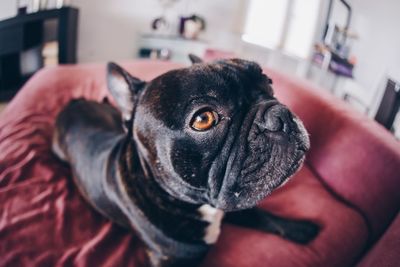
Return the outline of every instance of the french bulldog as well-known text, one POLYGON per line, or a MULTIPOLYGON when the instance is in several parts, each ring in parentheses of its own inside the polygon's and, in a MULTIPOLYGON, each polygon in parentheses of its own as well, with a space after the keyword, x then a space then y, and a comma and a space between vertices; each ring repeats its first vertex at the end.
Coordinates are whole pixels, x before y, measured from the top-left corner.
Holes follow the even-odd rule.
POLYGON ((58 115, 53 140, 53 150, 58 157, 70 164, 76 185, 83 196, 96 210, 117 224, 134 229, 145 245, 151 266, 197 266, 218 238, 222 219, 234 224, 276 234, 299 243, 307 243, 315 237, 319 230, 318 225, 308 221, 295 221, 281 218, 255 207, 257 203, 286 181, 299 169, 310 146, 308 135, 301 121, 274 97, 271 82, 257 63, 239 59, 221 60, 204 64, 198 57, 191 55, 192 66, 170 71, 147 82, 134 77, 115 63, 109 63, 107 69, 107 84, 118 109, 106 103, 98 103, 81 99, 71 101, 58 115))

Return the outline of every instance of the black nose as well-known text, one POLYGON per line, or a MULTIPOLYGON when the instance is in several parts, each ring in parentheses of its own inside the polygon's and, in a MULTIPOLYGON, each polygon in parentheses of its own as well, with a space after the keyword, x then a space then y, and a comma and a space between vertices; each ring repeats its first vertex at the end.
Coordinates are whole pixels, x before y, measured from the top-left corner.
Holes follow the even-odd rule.
POLYGON ((278 104, 271 107, 264 112, 263 120, 264 119, 263 125, 265 129, 271 132, 279 132, 284 131, 282 132, 289 133, 290 131, 290 125, 293 123, 292 116, 289 110, 283 106, 278 104))

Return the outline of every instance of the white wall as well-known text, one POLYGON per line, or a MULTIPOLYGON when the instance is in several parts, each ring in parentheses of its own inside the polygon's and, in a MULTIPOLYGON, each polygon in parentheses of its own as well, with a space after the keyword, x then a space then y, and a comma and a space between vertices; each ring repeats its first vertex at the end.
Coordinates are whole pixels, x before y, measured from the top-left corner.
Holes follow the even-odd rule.
MULTIPOLYGON (((80 9, 80 16, 78 40, 78 58, 79 62, 88 62, 127 59, 135 57, 137 49, 137 34, 141 32, 148 32, 150 29, 150 24, 153 19, 161 15, 162 11, 157 0, 73 0, 72 4, 80 9)), ((243 6, 247 0, 181 0, 169 14, 169 16, 176 17, 179 15, 189 15, 196 13, 204 17, 207 22, 207 30, 203 37, 210 40, 218 46, 231 46, 235 37, 234 33, 240 31, 242 23, 243 6)), ((0 19, 14 16, 16 12, 16 0, 0 0, 0 19)))
MULTIPOLYGON (((72 3, 80 9, 79 49, 78 56, 80 62, 100 61, 126 59, 135 57, 137 50, 137 35, 141 32, 150 32, 150 22, 162 13, 157 0, 149 0, 145 1, 137 0, 120 0, 108 1, 86 0, 76 0, 72 3)), ((228 1, 232 4, 228 7, 225 0, 209 1, 192 1, 191 7, 187 8, 184 2, 176 5, 173 11, 169 12, 169 17, 175 17, 181 14, 190 15, 192 10, 205 17, 209 26, 205 37, 218 36, 217 32, 230 32, 235 26, 235 22, 233 16, 240 0, 228 1), (230 14, 222 17, 223 14, 230 14), (184 10, 189 10, 188 14, 184 10)))
MULTIPOLYGON (((80 20, 78 42, 78 58, 80 62, 88 62, 127 59, 135 57, 137 49, 137 36, 139 32, 150 31, 150 21, 161 14, 161 9, 158 5, 158 0, 73 0, 72 4, 80 8, 80 20)), ((389 72, 400 81, 400 0, 386 0, 378 2, 374 0, 348 0, 353 8, 353 19, 351 27, 360 35, 360 40, 355 43, 352 52, 358 59, 355 73, 356 81, 364 90, 354 90, 365 102, 369 103, 380 96, 381 92, 376 93, 378 87, 389 72)), ((175 16, 182 14, 188 15, 194 12, 205 17, 208 25, 207 33, 202 37, 210 40, 218 46, 228 48, 237 45, 244 22, 248 0, 181 0, 170 15, 175 16)), ((0 19, 16 15, 16 0, 0 0, 0 19)), ((268 63, 268 60, 261 60, 268 56, 268 51, 256 51, 258 48, 244 47, 244 51, 250 54, 255 53, 260 63, 268 63)), ((345 19, 342 13, 346 10, 335 8, 335 13, 339 20, 345 19)), ((319 27, 322 30, 326 11, 322 10, 319 27)), ((327 1, 321 0, 323 9, 327 1)), ((321 34, 317 32, 315 39, 319 39, 321 34)), ((281 64, 281 69, 288 69, 281 64)))
MULTIPOLYGON (((387 0, 383 1, 369 0, 352 0, 349 1, 353 8, 353 18, 351 28, 359 34, 360 39, 354 43, 352 53, 357 57, 358 61, 355 70, 355 79, 365 91, 360 93, 366 103, 378 102, 383 92, 383 83, 387 74, 389 74, 400 81, 400 0, 387 0)), ((357 94, 361 92, 354 92, 357 94)))

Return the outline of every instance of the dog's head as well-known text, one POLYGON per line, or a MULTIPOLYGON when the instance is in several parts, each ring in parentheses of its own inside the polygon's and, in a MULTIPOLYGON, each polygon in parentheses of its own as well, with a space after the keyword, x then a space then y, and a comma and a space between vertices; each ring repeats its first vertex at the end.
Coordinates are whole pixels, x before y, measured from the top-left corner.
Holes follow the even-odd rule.
POLYGON ((307 133, 299 119, 274 97, 270 80, 256 63, 239 59, 222 60, 211 63, 201 63, 197 57, 190 57, 196 63, 190 67, 170 71, 148 82, 135 78, 118 66, 112 63, 108 64, 108 82, 109 88, 129 128, 128 133, 138 152, 142 167, 146 175, 152 176, 167 193, 176 198, 193 203, 202 204, 208 203, 220 209, 227 211, 252 207, 279 186, 299 168, 309 147, 309 141, 307 133))

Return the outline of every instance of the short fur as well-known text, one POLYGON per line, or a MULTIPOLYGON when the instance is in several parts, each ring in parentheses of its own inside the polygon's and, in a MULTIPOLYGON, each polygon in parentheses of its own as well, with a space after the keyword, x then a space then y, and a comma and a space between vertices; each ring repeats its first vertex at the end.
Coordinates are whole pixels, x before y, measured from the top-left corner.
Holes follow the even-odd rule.
POLYGON ((308 135, 299 119, 274 98, 270 80, 256 63, 238 59, 223 60, 205 64, 192 55, 193 66, 168 72, 148 82, 141 81, 113 63, 108 64, 108 85, 120 111, 108 105, 80 99, 71 101, 58 116, 52 148, 56 154, 71 165, 77 186, 89 203, 102 214, 120 225, 134 228, 146 245, 152 266, 194 266, 198 264, 218 237, 220 222, 224 213, 227 221, 243 226, 278 234, 286 238, 302 243, 310 241, 318 233, 318 227, 311 222, 285 220, 253 207, 291 176, 299 168, 309 147, 308 135), (193 116, 202 109, 213 110, 219 117, 218 124, 206 131, 197 131, 190 126, 193 116))

